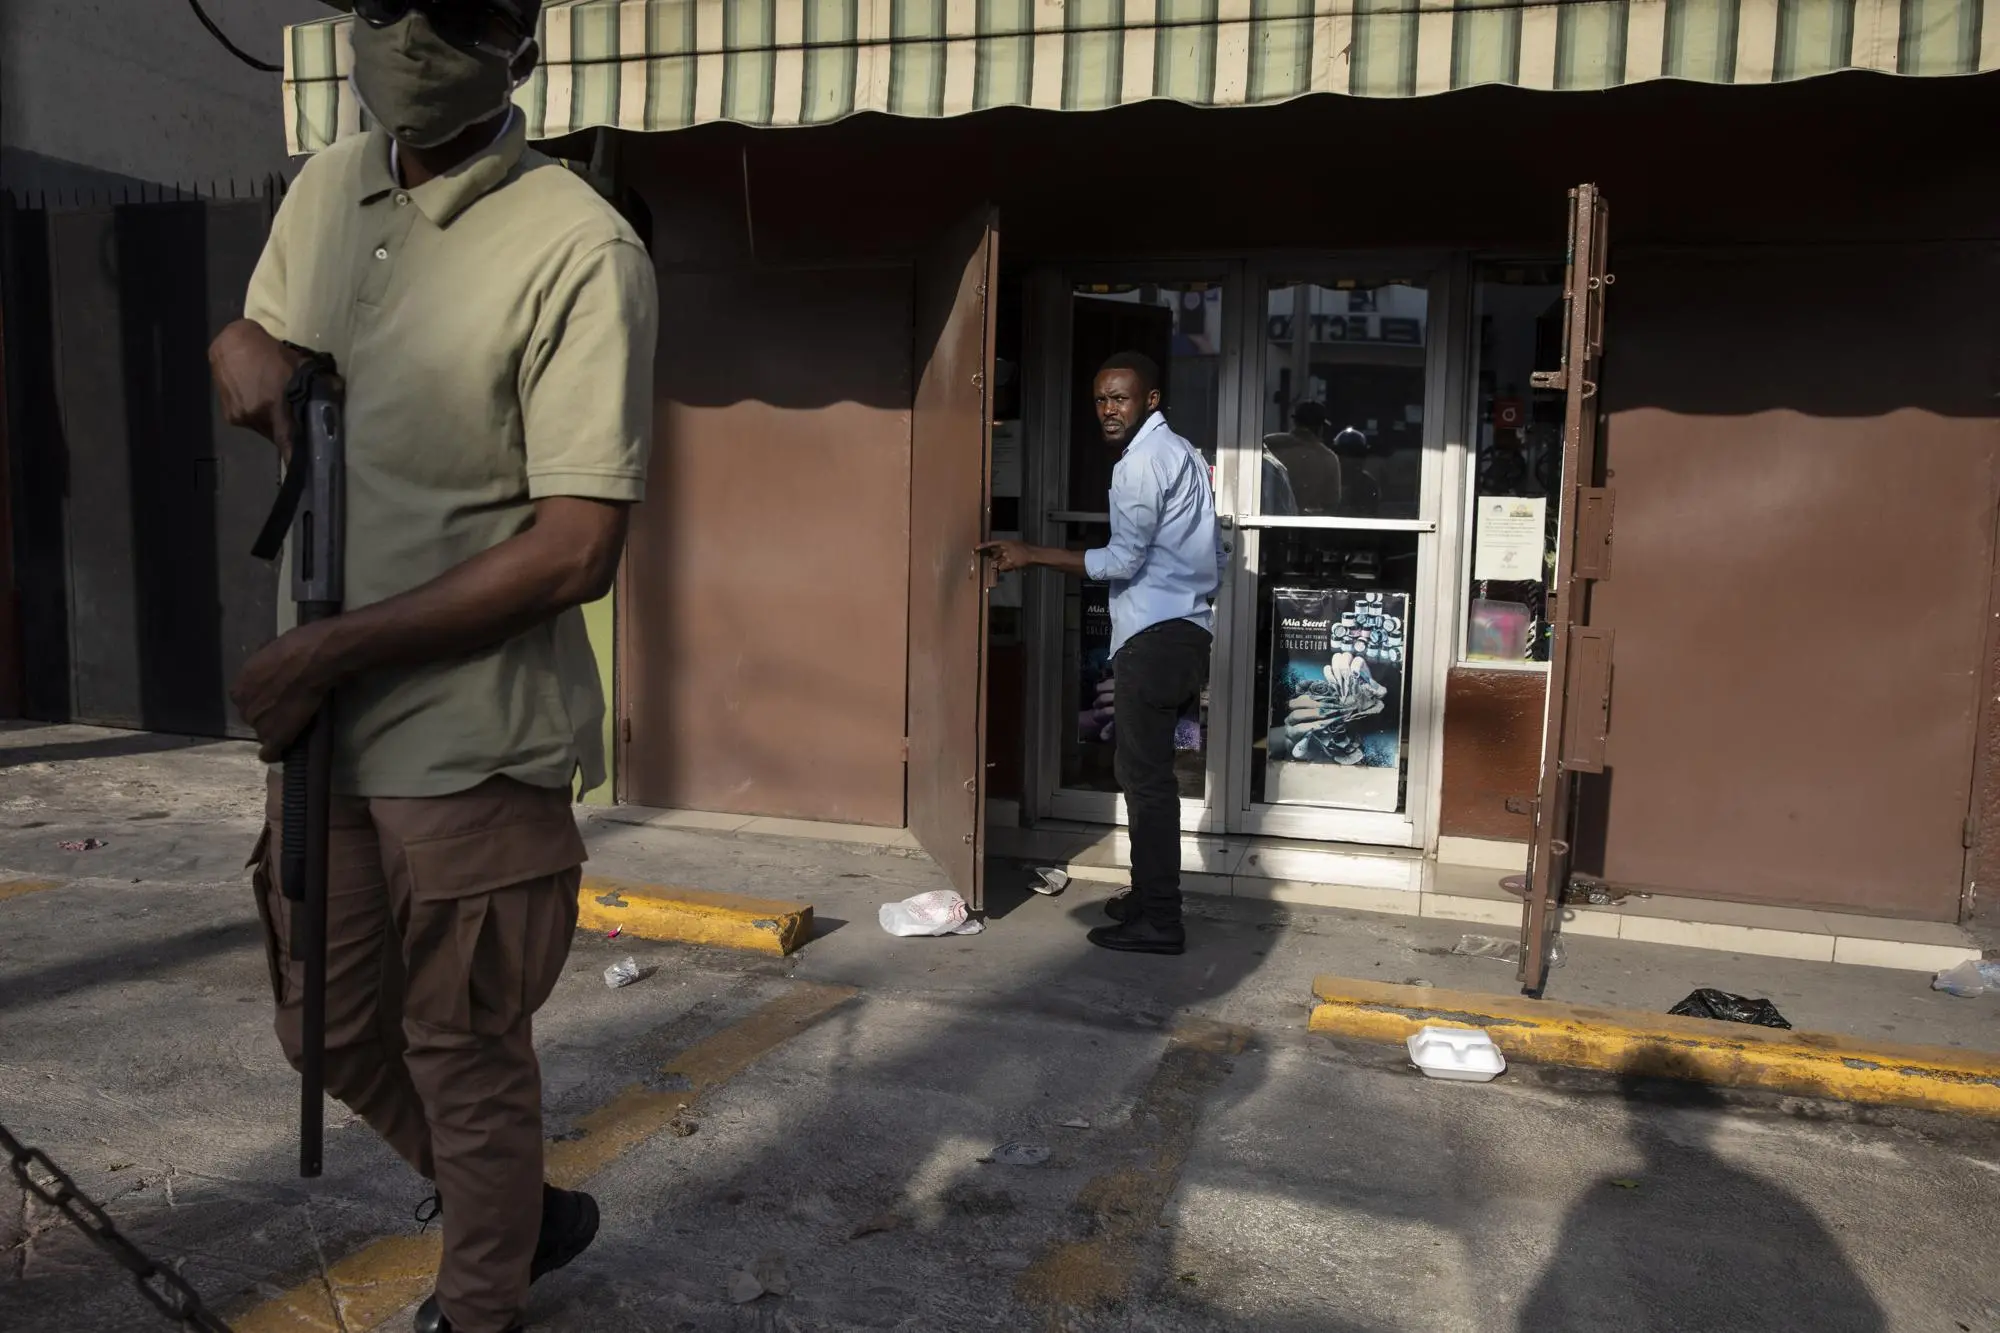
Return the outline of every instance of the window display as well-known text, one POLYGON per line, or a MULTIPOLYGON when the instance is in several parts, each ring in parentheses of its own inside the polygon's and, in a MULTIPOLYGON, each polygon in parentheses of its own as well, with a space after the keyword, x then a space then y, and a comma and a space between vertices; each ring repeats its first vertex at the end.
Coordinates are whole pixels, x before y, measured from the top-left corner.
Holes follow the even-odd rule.
POLYGON ((1546 588, 1553 573, 1564 402, 1562 393, 1533 388, 1532 372, 1560 368, 1562 301, 1562 265, 1507 262, 1480 265, 1476 285, 1477 354, 1470 540, 1468 544, 1469 595, 1463 647, 1464 660, 1483 664, 1545 664, 1549 659, 1550 633, 1545 614, 1546 588))

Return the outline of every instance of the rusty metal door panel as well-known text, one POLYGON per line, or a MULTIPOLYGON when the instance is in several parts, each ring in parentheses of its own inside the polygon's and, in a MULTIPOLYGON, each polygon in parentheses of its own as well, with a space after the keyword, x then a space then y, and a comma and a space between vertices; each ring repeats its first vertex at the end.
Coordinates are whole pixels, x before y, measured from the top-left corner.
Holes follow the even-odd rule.
POLYGON ((1567 629, 1569 654, 1568 695, 1565 706, 1562 759, 1566 769, 1572 773, 1599 773, 1604 772, 1612 681, 1613 636, 1609 631, 1593 626, 1572 625, 1567 629))
POLYGON ((909 531, 910 272, 901 266, 660 275, 662 320, 648 501, 636 509, 621 581, 619 763, 623 799, 642 804, 900 827, 904 822, 904 734, 909 531))
POLYGON ((1618 338, 1609 357, 1606 465, 1616 477, 1618 574, 1598 591, 1592 623, 1616 628, 1619 659, 1605 777, 1587 779, 1598 827, 1580 829, 1579 866, 1616 882, 1681 894, 1953 921, 1959 914, 2000 475, 2000 429, 1987 380, 1991 313, 2000 297, 1994 260, 1967 249, 1869 249, 1741 256, 1655 255, 1621 263, 1618 338))
POLYGON ((983 907, 986 579, 974 549, 988 531, 990 410, 998 236, 993 211, 984 207, 953 229, 918 267, 915 295, 916 390, 911 428, 911 513, 909 559, 909 827, 975 908, 983 907))
POLYGON ((1595 490, 1601 407, 1597 372, 1604 345, 1604 304, 1613 279, 1607 270, 1608 208, 1594 183, 1571 190, 1561 369, 1533 374, 1534 386, 1564 391, 1566 400, 1559 487, 1556 565, 1545 603, 1553 634, 1540 769, 1521 929, 1522 959, 1518 976, 1526 993, 1540 995, 1546 976, 1546 954, 1571 872, 1576 791, 1572 758, 1581 755, 1587 766, 1601 766, 1602 716, 1596 677, 1609 676, 1609 644, 1581 630, 1590 624, 1593 581, 1608 571, 1610 557, 1609 494, 1595 490), (1571 697, 1580 684, 1587 700, 1580 706, 1571 697), (1599 668, 1578 672, 1580 657, 1599 668), (1585 727, 1589 735, 1572 735, 1572 727, 1585 727))

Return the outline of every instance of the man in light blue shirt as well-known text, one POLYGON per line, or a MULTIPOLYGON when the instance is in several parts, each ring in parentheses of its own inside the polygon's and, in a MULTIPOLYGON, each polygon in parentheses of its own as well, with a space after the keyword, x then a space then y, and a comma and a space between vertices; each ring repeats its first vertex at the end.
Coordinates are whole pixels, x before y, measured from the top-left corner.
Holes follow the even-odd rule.
POLYGON ((1207 462, 1160 414, 1160 368, 1145 355, 1126 351, 1108 360, 1093 382, 1095 409, 1106 444, 1121 453, 1113 472, 1109 497, 1111 540, 1105 547, 1079 552, 1006 541, 984 544, 1000 572, 1037 565, 1109 584, 1114 686, 1115 773, 1126 798, 1132 854, 1132 892, 1106 904, 1116 924, 1089 931, 1092 944, 1124 952, 1180 954, 1186 942, 1181 918, 1179 794, 1173 766, 1176 722, 1206 686, 1211 646, 1212 604, 1225 562, 1207 462))

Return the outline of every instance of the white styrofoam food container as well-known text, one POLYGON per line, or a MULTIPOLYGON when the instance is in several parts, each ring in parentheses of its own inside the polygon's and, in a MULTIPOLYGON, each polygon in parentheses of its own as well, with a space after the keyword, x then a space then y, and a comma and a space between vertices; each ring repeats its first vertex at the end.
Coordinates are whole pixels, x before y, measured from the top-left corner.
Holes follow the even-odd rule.
POLYGON ((1428 1077, 1453 1080, 1488 1082, 1505 1070, 1505 1057, 1484 1030, 1427 1026, 1406 1040, 1411 1061, 1428 1077))

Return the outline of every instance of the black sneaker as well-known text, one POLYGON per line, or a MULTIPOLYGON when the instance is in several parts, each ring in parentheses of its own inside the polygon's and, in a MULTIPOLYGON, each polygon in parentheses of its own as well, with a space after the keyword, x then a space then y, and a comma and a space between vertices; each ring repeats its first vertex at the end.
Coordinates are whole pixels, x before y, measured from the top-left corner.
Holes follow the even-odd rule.
POLYGON ((1185 931, 1181 924, 1162 925, 1143 918, 1134 917, 1115 925, 1096 928, 1088 932, 1088 939, 1093 945, 1113 951, 1165 955, 1179 955, 1185 952, 1185 931))
POLYGON ((1103 905, 1103 911, 1112 921, 1122 923, 1132 919, 1136 914, 1136 898, 1133 892, 1127 890, 1105 901, 1103 905))
MULTIPOLYGON (((592 1195, 579 1191, 567 1191, 545 1184, 540 1229, 530 1269, 530 1283, 569 1264, 592 1244, 599 1228, 600 1216, 597 1204, 592 1195)), ((450 1321, 444 1317, 434 1292, 419 1308, 414 1319, 415 1333, 453 1333, 450 1321)))

